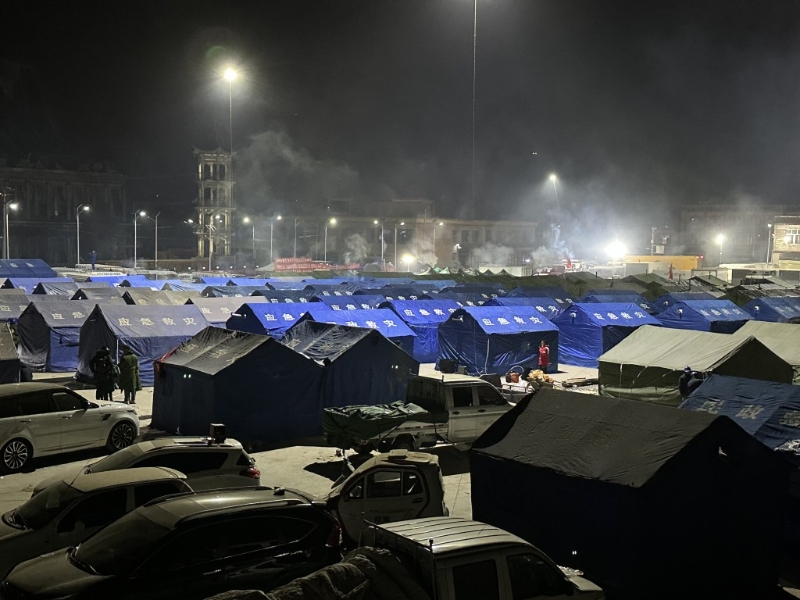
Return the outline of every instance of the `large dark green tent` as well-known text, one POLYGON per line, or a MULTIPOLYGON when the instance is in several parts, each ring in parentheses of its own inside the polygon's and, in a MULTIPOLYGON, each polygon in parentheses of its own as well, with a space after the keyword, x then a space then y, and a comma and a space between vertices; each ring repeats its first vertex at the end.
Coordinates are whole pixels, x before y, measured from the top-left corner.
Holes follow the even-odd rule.
POLYGON ((733 334, 734 337, 743 338, 754 337, 782 359, 791 365, 794 371, 793 383, 800 384, 800 325, 788 323, 777 323, 753 320, 748 322, 733 334))

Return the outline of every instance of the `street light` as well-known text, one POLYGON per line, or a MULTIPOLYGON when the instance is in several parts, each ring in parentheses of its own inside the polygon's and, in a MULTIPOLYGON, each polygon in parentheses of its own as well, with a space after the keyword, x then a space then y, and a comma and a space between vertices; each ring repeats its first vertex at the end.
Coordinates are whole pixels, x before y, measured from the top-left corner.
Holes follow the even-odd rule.
MULTIPOLYGON (((433 247, 434 257, 436 254, 436 230, 437 224, 434 224, 433 231, 433 247)), ((438 224, 439 228, 440 227, 444 226, 444 223, 440 221, 438 224)), ((432 266, 436 266, 435 264, 432 266)))
POLYGON ((256 259, 255 252, 256 252, 255 245, 255 223, 247 215, 243 219, 243 224, 248 224, 252 223, 252 252, 253 260, 255 263, 256 259))
POLYGON ((282 220, 282 215, 277 215, 270 218, 270 263, 273 263, 273 242, 274 220, 282 220))
POLYGON ((331 218, 326 221, 324 229, 324 262, 328 263, 327 262, 327 239, 328 225, 335 226, 337 222, 336 218, 331 218))
POLYGON ((767 265, 771 265, 771 252, 770 252, 773 234, 772 233, 772 223, 767 224, 768 229, 767 252, 766 261, 767 265))
POLYGON ((15 210, 19 207, 19 203, 13 200, 4 202, 3 208, 4 224, 4 258, 10 258, 10 248, 9 237, 10 233, 9 222, 9 209, 15 210))
MULTIPOLYGON (((158 219, 160 212, 153 217, 150 217, 146 215, 142 215, 154 221, 155 227, 155 244, 154 248, 155 252, 154 259, 154 267, 157 272, 158 270, 158 219)), ((156 279, 158 279, 158 272, 156 274, 156 279)))
POLYGON ((719 245, 719 263, 717 264, 721 265, 722 263, 723 243, 725 239, 724 234, 720 234, 716 236, 716 241, 719 245))
POLYGON ((377 225, 380 224, 381 228, 381 234, 380 238, 381 246, 381 269, 385 268, 384 267, 384 219, 379 220, 375 219, 373 224, 377 225))
POLYGON ((557 178, 556 174, 550 174, 549 178, 553 185, 556 200, 558 209, 560 209, 560 204, 557 189, 557 178))
MULTIPOLYGON (((394 256, 395 254, 394 261, 394 267, 396 271, 398 263, 397 256, 397 245, 398 247, 397 240, 397 227, 398 223, 395 221, 394 230, 394 256)), ((399 225, 404 227, 405 223, 404 222, 400 222, 399 225)))
POLYGON ((622 258, 627 254, 627 249, 622 243, 618 241, 614 241, 606 247, 606 252, 614 262, 618 261, 622 258))
POLYGON ((298 221, 301 217, 295 217, 294 220, 294 248, 293 257, 297 259, 297 229, 298 221))
POLYGON ((406 254, 402 256, 402 261, 406 264, 407 268, 407 272, 410 272, 410 266, 413 261, 414 261, 414 257, 410 254, 406 254))
POLYGON ((133 266, 135 270, 137 267, 137 253, 138 231, 138 218, 147 216, 145 210, 137 210, 134 214, 134 257, 133 266))
POLYGON ((82 204, 77 207, 76 212, 76 242, 77 256, 76 267, 80 262, 80 215, 82 211, 90 211, 90 206, 82 204))

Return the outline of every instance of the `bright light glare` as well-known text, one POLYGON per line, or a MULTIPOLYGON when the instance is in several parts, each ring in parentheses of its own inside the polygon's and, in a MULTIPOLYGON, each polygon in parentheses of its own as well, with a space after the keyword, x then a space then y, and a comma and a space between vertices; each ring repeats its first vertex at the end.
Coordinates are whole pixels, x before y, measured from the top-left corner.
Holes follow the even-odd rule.
POLYGON ((282 216, 280 215, 278 215, 274 218, 277 220, 282 220, 282 216))
POLYGON ((377 225, 379 224, 379 221, 378 220, 374 220, 374 224, 377 225))
POLYGON ((231 82, 237 78, 238 74, 233 68, 229 67, 225 70, 223 77, 224 76, 225 81, 226 80, 230 82, 231 82))
POLYGON ((716 242, 721 245, 724 241, 725 239, 724 235, 720 234, 716 236, 716 242))
POLYGON ((556 174, 551 174, 549 177, 550 180, 552 181, 556 181, 557 179, 557 178, 556 174))
POLYGON ((82 210, 84 211, 88 211, 90 210, 90 206, 86 205, 88 206, 83 206, 82 210))
POLYGON ((406 254, 402 256, 402 261, 407 264, 409 264, 413 262, 414 261, 414 257, 410 254, 406 254))
POLYGON ((19 203, 15 202, 11 202, 13 203, 9 203, 8 206, 10 209, 15 210, 19 207, 19 203))
POLYGON ((618 241, 614 241, 606 247, 606 253, 613 259, 619 259, 623 257, 627 254, 627 249, 624 244, 618 241))
POLYGON ((337 221, 336 218, 332 218, 327 222, 331 225, 336 225, 337 221))
POLYGON ((146 216, 146 211, 143 210, 138 213, 139 216, 144 217, 146 216))
POLYGON ((246 216, 243 219, 243 223, 247 224, 250 223, 250 218, 246 216))

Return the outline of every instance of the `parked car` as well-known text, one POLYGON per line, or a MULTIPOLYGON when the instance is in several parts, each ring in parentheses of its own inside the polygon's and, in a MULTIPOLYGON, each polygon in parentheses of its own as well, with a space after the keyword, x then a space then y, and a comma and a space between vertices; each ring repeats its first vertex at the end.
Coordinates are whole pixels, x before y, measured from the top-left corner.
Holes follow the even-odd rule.
POLYGON ((117 600, 201 598, 232 589, 253 589, 270 590, 339 560, 340 532, 337 522, 323 507, 301 493, 279 488, 243 488, 188 494, 156 500, 125 515, 77 546, 35 558, 18 565, 0 586, 1 599, 82 599, 113 598, 117 600))
POLYGON ((0 385, 0 468, 7 472, 19 471, 28 466, 32 458, 96 447, 105 447, 112 452, 129 446, 139 434, 139 422, 134 408, 127 404, 106 402, 98 403, 89 401, 66 387, 54 384, 33 382, 0 385))
POLYGON ((185 482, 184 475, 171 469, 159 468, 145 468, 133 470, 93 474, 83 474, 63 480, 50 486, 42 493, 27 501, 17 508, 2 515, 0 526, 0 580, 18 563, 61 548, 76 545, 104 526, 134 509, 162 496, 193 491, 185 482))
MULTIPOLYGON (((209 437, 172 437, 139 442, 112 454, 88 466, 76 469, 75 473, 97 473, 123 469, 158 466, 174 469, 186 475, 187 481, 195 491, 201 491, 221 488, 251 486, 256 487, 260 485, 260 472, 255 466, 255 459, 249 456, 238 441, 231 439, 216 441, 209 437)), ((63 477, 45 479, 34 487, 33 496, 63 477)))

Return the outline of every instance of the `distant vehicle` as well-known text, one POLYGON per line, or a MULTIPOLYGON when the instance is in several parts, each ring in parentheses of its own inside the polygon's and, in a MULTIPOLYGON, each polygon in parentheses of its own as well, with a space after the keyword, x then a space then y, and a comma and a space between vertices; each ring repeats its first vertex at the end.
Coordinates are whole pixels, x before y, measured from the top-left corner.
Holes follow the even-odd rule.
POLYGON ((330 445, 341 448, 352 448, 359 451, 398 449, 414 450, 434 446, 440 441, 471 444, 503 414, 512 408, 511 399, 517 400, 525 395, 501 390, 485 380, 471 376, 454 374, 442 374, 435 376, 411 376, 408 381, 406 401, 380 406, 354 406, 323 409, 323 434, 330 445))
MULTIPOLYGON (((260 485, 260 472, 255 466, 255 460, 246 453, 240 442, 232 439, 217 441, 210 437, 170 437, 140 442, 127 447, 83 468, 76 470, 74 474, 83 473, 97 473, 115 470, 158 466, 177 470, 186 476, 187 481, 195 491, 224 488, 250 486, 256 487, 260 485)), ((59 481, 62 477, 48 478, 36 485, 32 495, 34 496, 53 483, 59 481)))
POLYGON ((325 498, 328 507, 340 521, 345 536, 355 542, 359 542, 364 522, 385 523, 430 516, 443 516, 449 514, 444 502, 444 485, 437 456, 426 453, 416 453, 403 450, 393 450, 388 453, 375 456, 367 460, 341 483, 335 486, 325 498))
POLYGON ((17 472, 28 466, 33 458, 96 447, 104 447, 113 452, 129 446, 139 434, 139 421, 134 408, 130 405, 110 402, 91 402, 66 387, 54 384, 34 382, 0 385, 0 469, 6 472, 17 472))
POLYGON ((540 550, 518 537, 501 529, 480 522, 454 517, 424 518, 371 527, 367 544, 392 551, 431 597, 440 600, 459 600, 463 598, 479 598, 483 600, 510 600, 538 598, 600 600, 605 597, 601 588, 583 577, 580 571, 558 566, 540 550))
POLYGON ((47 488, 45 492, 27 501, 17 508, 2 515, 0 527, 0 580, 18 563, 55 550, 78 544, 99 529, 134 509, 162 496, 191 491, 182 473, 162 468, 146 468, 134 470, 94 474, 83 474, 60 481, 47 488))
POLYGON ((202 598, 233 589, 259 589, 267 591, 340 560, 340 530, 337 522, 324 508, 300 493, 280 488, 240 488, 242 489, 192 493, 156 500, 125 515, 77 546, 35 558, 16 566, 0 586, 0 599, 93 599, 138 600, 184 598, 202 598))

